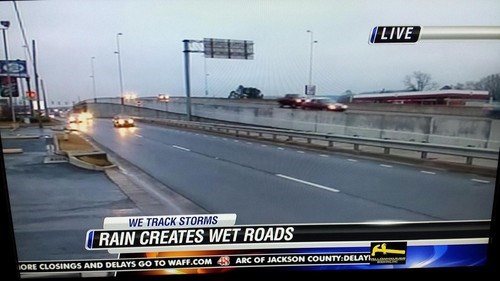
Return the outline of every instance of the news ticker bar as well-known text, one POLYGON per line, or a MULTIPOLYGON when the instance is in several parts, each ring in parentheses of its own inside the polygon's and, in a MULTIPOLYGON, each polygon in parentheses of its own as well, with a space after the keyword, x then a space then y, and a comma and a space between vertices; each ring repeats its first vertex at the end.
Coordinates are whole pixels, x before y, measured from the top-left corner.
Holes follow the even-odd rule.
POLYGON ((421 40, 500 40, 500 27, 494 26, 376 26, 371 30, 369 41, 370 44, 385 43, 415 43, 421 40))
MULTIPOLYGON (((215 251, 207 252, 203 255, 186 252, 180 252, 173 254, 169 252, 158 252, 148 258, 149 253, 121 255, 120 259, 75 260, 47 261, 24 261, 17 264, 20 274, 40 273, 89 272, 125 272, 180 269, 202 269, 225 270, 229 268, 293 267, 300 266, 307 267, 322 266, 322 270, 326 268, 339 270, 352 268, 361 269, 371 269, 384 268, 388 265, 400 268, 461 266, 480 266, 485 265, 487 260, 488 245, 487 240, 482 243, 470 243, 458 244, 450 243, 432 245, 420 245, 414 242, 372 242, 368 247, 322 248, 316 249, 306 248, 291 250, 279 250, 215 251)), ((171 274, 173 271, 164 271, 156 274, 171 274)))
POLYGON ((20 273, 40 272, 77 272, 100 271, 133 271, 190 268, 250 267, 253 266, 274 266, 305 265, 344 264, 370 264, 370 253, 321 253, 317 254, 283 254, 261 255, 224 255, 212 256, 149 258, 140 258, 130 259, 63 261, 22 262, 18 264, 20 273))
POLYGON ((470 221, 461 223, 451 222, 398 224, 386 225, 374 225, 362 224, 358 225, 342 224, 332 224, 318 225, 308 224, 286 225, 250 225, 196 228, 155 229, 128 229, 122 230, 112 229, 88 230, 85 245, 87 250, 107 250, 111 253, 120 253, 211 249, 253 249, 278 248, 319 247, 329 245, 344 245, 355 243, 375 241, 400 240, 407 241, 411 240, 466 239, 487 239, 489 235, 489 221, 470 221))

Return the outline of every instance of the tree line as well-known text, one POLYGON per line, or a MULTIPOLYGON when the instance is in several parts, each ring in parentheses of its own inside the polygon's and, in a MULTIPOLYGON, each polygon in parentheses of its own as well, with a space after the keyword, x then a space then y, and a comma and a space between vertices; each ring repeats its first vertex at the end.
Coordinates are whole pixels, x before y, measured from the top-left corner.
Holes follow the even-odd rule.
MULTIPOLYGON (((405 76, 403 83, 405 87, 404 91, 420 91, 453 89, 460 90, 481 90, 488 91, 490 96, 493 101, 500 101, 500 73, 492 74, 482 78, 477 81, 470 81, 450 85, 446 85, 439 88, 439 85, 432 78, 430 74, 420 71, 416 71, 411 74, 405 76)), ((354 94, 350 90, 346 90, 339 98, 339 102, 348 102, 354 94)), ((379 92, 380 93, 392 92, 384 89, 379 92)))

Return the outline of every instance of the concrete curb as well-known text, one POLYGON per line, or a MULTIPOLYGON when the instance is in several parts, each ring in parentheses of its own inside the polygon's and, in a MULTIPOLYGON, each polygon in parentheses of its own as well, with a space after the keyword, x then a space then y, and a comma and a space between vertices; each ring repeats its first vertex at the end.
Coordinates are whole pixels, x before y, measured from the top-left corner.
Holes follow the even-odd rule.
POLYGON ((86 156, 98 156, 102 157, 108 161, 109 161, 106 153, 98 149, 92 144, 95 150, 91 151, 62 151, 59 145, 59 141, 56 134, 53 135, 54 141, 55 153, 59 155, 66 155, 68 158, 68 162, 73 165, 82 168, 90 170, 103 171, 109 168, 117 167, 113 164, 105 166, 96 165, 79 159, 79 157, 86 156))
POLYGON ((23 149, 21 148, 3 148, 3 154, 19 154, 23 153, 23 149))
POLYGON ((55 154, 61 155, 65 155, 65 153, 64 153, 60 150, 59 143, 58 139, 56 134, 53 134, 54 151, 55 154))
POLYGON ((6 136, 2 136, 2 139, 33 139, 40 138, 40 136, 36 135, 8 135, 6 136))
POLYGON ((19 124, 17 123, 12 123, 9 125, 0 125, 0 129, 9 129, 14 130, 18 128, 19 126, 19 124))
POLYGON ((82 156, 103 155, 107 158, 107 157, 106 153, 102 152, 70 152, 66 154, 68 155, 69 163, 78 167, 90 170, 104 171, 105 169, 116 167, 114 164, 106 166, 101 166, 90 163, 79 159, 78 157, 82 156))

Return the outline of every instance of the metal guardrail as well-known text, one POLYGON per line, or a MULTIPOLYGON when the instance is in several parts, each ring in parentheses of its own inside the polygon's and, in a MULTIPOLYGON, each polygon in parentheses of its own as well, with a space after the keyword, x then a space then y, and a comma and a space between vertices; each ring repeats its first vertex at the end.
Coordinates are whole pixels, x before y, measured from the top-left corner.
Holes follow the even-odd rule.
POLYGON ((291 141, 295 138, 302 139, 311 144, 313 140, 327 142, 326 147, 334 147, 335 143, 353 144, 353 150, 359 150, 360 146, 364 146, 379 147, 384 149, 384 154, 390 154, 391 149, 395 149, 420 152, 420 159, 427 159, 428 153, 432 153, 446 155, 460 156, 465 158, 465 163, 471 166, 474 158, 493 160, 498 160, 500 150, 471 147, 456 146, 439 144, 392 140, 340 135, 326 134, 292 130, 225 124, 163 119, 136 117, 136 119, 148 122, 153 122, 166 124, 181 127, 201 129, 203 130, 229 133, 233 133, 237 136, 251 136, 252 133, 262 138, 269 136, 272 140, 276 140, 280 136, 288 137, 287 141, 291 141))

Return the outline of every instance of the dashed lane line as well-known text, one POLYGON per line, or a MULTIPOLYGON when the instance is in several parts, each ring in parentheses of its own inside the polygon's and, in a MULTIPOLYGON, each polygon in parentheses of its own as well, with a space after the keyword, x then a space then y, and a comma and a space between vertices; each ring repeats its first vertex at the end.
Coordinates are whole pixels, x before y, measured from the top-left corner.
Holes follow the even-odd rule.
POLYGON ((287 179, 293 181, 301 183, 307 185, 325 190, 333 192, 339 192, 339 190, 334 188, 329 187, 314 183, 299 179, 284 175, 280 174, 276 174, 276 176, 287 179))

